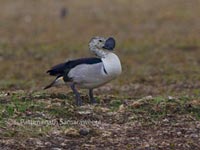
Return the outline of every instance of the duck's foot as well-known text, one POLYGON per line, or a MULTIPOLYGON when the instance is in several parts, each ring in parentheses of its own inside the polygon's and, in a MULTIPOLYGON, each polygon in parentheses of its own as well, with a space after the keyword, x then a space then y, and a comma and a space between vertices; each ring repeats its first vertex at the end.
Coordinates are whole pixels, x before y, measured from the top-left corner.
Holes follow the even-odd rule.
POLYGON ((96 100, 93 95, 93 89, 89 89, 89 96, 91 104, 95 104, 96 102, 96 100))
POLYGON ((75 84, 74 83, 70 85, 71 88, 75 96, 76 101, 76 105, 79 106, 83 105, 82 104, 82 99, 80 98, 80 94, 79 93, 75 87, 75 84))

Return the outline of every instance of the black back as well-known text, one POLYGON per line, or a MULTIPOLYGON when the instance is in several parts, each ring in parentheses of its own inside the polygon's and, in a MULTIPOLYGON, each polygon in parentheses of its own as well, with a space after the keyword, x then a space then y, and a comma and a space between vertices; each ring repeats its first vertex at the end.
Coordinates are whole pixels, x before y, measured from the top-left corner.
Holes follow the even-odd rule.
POLYGON ((70 70, 78 65, 83 64, 95 64, 100 63, 103 61, 99 58, 94 57, 90 58, 84 58, 73 60, 68 61, 64 63, 59 64, 53 67, 49 70, 46 72, 50 74, 48 75, 57 76, 67 76, 64 78, 68 78, 67 75, 70 70))

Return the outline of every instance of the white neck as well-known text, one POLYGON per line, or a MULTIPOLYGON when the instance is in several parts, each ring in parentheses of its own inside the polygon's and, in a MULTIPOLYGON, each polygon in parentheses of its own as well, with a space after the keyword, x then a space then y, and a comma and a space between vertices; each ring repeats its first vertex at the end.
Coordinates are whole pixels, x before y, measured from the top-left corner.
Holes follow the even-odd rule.
POLYGON ((108 53, 109 55, 109 52, 105 51, 104 50, 93 47, 91 47, 90 50, 97 56, 101 58, 105 58, 108 53))

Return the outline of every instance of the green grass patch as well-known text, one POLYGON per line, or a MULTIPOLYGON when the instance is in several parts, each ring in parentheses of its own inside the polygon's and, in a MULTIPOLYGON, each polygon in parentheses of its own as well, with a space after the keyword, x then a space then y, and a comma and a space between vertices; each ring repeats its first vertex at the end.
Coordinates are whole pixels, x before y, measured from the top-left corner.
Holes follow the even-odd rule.
POLYGON ((110 103, 111 110, 110 108, 111 111, 115 111, 119 109, 119 107, 122 103, 122 101, 118 99, 114 100, 111 100, 110 103))
MULTIPOLYGON (((139 107, 134 107, 129 106, 129 108, 136 117, 136 119, 149 119, 158 120, 163 118, 167 116, 174 115, 179 115, 188 114, 188 113, 193 116, 197 119, 200 119, 200 105, 192 104, 191 105, 192 98, 185 96, 186 97, 176 98, 170 98, 160 97, 156 97, 151 100, 140 100, 139 104, 139 107)), ((200 103, 200 100, 196 100, 199 101, 200 103)))

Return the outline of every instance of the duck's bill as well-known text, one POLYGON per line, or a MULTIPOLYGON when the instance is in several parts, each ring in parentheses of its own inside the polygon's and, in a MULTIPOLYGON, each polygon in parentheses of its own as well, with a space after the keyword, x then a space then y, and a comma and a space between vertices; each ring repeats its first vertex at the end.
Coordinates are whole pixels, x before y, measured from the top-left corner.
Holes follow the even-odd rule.
POLYGON ((107 39, 104 46, 102 47, 105 49, 109 50, 113 50, 115 47, 115 42, 114 38, 111 37, 107 39))

